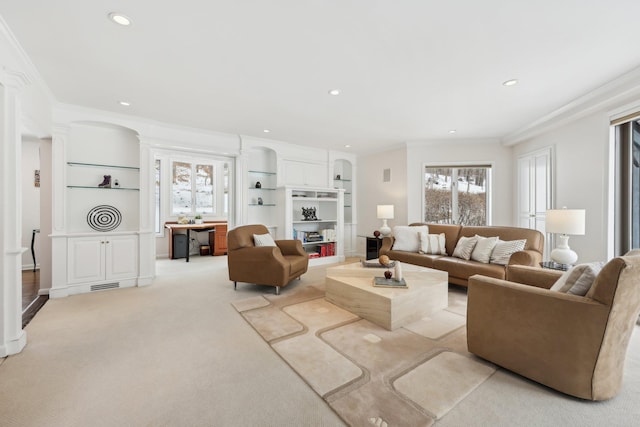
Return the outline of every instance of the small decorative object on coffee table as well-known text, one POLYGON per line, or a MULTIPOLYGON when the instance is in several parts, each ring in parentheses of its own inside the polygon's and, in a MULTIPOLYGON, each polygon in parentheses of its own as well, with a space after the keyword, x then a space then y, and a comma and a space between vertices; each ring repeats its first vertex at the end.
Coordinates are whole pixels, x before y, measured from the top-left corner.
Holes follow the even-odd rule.
POLYGON ((560 264, 553 261, 548 261, 546 262, 540 262, 540 265, 542 268, 551 269, 563 271, 566 271, 572 267, 574 266, 570 264, 560 264))
POLYGON ((373 286, 376 287, 399 288, 408 288, 407 282, 403 279, 401 280, 397 280, 391 277, 391 271, 385 271, 385 277, 374 277, 373 282, 373 286), (389 277, 387 277, 387 273, 389 273, 389 277))

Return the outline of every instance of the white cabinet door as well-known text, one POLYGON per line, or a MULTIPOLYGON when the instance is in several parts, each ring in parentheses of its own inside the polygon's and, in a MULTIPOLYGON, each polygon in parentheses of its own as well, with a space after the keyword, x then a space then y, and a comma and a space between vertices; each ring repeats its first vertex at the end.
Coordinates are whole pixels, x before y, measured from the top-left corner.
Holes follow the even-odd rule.
POLYGON ((137 253, 138 255, 138 242, 136 236, 113 236, 106 240, 108 242, 105 246, 105 279, 109 280, 116 279, 132 278, 137 276, 138 264, 137 253))
POLYGON ((138 272, 138 238, 134 235, 112 236, 106 235, 102 237, 80 237, 68 239, 68 283, 72 284, 98 282, 108 280, 130 279, 136 277, 138 272))
POLYGON ((284 161, 284 183, 287 185, 298 185, 318 187, 325 187, 327 184, 327 167, 323 164, 292 161, 284 161))
POLYGON ((105 239, 93 237, 80 237, 78 238, 72 238, 68 239, 68 283, 76 283, 91 282, 104 280, 105 274, 104 253, 105 239))

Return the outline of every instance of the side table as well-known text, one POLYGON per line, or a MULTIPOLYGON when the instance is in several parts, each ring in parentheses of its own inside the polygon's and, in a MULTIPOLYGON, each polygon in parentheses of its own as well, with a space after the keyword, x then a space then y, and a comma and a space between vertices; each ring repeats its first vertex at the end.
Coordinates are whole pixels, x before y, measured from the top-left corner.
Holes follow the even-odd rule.
POLYGON ((379 257, 379 251, 381 247, 382 243, 382 239, 372 236, 365 236, 366 240, 366 260, 375 259, 379 257))

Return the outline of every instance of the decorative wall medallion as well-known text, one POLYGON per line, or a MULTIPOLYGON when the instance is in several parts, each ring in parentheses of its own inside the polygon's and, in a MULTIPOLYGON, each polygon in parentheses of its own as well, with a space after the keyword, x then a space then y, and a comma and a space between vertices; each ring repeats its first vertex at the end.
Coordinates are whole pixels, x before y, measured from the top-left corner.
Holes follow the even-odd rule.
POLYGON ((87 216, 87 221, 90 227, 97 231, 101 231, 103 232, 115 230, 120 225, 122 218, 120 211, 115 207, 108 205, 99 205, 90 210, 87 216))

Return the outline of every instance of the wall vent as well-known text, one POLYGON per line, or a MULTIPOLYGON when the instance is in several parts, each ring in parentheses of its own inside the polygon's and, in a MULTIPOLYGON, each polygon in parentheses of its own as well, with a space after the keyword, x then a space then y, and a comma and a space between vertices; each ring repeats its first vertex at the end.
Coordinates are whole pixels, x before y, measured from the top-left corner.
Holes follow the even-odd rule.
POLYGON ((90 289, 92 292, 95 291, 105 290, 110 289, 119 288, 120 284, 117 282, 115 283, 111 283, 101 284, 91 285, 90 289))

